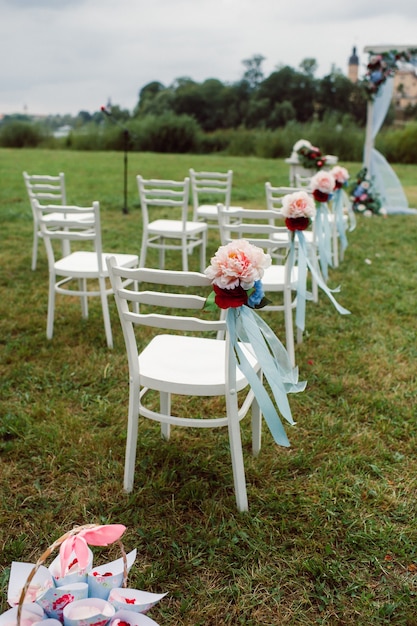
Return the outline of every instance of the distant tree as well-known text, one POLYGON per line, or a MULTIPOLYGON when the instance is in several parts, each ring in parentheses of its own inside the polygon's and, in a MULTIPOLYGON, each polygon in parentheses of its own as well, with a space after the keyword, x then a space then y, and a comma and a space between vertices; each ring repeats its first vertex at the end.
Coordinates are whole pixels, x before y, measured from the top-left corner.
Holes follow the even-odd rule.
POLYGON ((338 69, 333 67, 331 73, 323 78, 319 84, 317 97, 319 117, 321 120, 328 111, 337 112, 341 115, 348 114, 358 123, 363 124, 366 119, 366 97, 364 91, 359 86, 352 82, 338 69))
POLYGON ((256 89, 264 77, 262 68, 262 64, 265 59, 264 55, 258 54, 254 54, 251 58, 243 60, 242 63, 246 68, 246 70, 242 78, 247 81, 251 89, 256 89))
POLYGON ((301 72, 306 74, 312 78, 317 70, 318 66, 316 59, 312 58, 304 58, 299 65, 301 72))

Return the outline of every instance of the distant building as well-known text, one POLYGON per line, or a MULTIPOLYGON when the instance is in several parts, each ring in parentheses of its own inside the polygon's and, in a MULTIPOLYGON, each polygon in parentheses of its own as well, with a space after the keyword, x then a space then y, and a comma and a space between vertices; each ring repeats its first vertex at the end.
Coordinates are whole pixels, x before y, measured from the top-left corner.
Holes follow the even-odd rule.
POLYGON ((356 47, 354 46, 352 51, 352 55, 349 57, 348 66, 348 77, 351 82, 356 83, 358 82, 359 66, 359 58, 356 52, 356 47))
POLYGON ((395 74, 394 81, 393 101, 397 110, 404 111, 408 107, 417 105, 417 77, 414 69, 398 69, 395 74))

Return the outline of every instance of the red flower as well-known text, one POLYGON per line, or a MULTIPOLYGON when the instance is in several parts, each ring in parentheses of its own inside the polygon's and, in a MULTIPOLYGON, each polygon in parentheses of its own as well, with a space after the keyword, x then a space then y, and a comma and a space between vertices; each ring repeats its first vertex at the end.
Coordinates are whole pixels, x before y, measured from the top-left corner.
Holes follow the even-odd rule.
POLYGON ((304 230, 308 227, 310 223, 310 219, 307 217, 301 217, 297 218, 287 218, 285 219, 285 223, 287 227, 290 231, 294 231, 299 230, 299 231, 304 230))
POLYGON ((243 305, 247 304, 248 297, 247 293, 240 285, 232 289, 222 289, 213 283, 213 289, 215 293, 215 302, 219 308, 225 309, 230 308, 236 308, 243 305))
POLYGON ((327 202, 330 194, 326 193, 323 192, 318 189, 315 189, 312 193, 312 194, 314 198, 317 202, 327 202))

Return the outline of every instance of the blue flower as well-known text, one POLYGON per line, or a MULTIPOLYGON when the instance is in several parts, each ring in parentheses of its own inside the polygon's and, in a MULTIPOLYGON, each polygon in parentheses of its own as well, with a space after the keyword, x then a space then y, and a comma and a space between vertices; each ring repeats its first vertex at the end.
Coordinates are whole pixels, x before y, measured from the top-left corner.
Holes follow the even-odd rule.
POLYGON ((248 299, 248 306, 252 308, 254 308, 261 303, 264 297, 264 293, 261 280, 258 280, 254 282, 254 290, 251 294, 248 299))

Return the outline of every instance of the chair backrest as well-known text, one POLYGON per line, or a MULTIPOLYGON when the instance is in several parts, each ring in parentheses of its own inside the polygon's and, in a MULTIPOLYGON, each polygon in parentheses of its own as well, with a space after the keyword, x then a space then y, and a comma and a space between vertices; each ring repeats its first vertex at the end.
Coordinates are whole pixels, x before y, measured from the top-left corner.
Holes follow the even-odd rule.
POLYGON ((189 187, 189 178, 187 177, 182 181, 178 181, 159 179, 146 179, 138 174, 137 181, 144 229, 146 229, 151 220, 150 213, 151 209, 157 207, 161 209, 169 209, 169 215, 165 215, 165 219, 179 219, 183 222, 183 230, 188 217, 189 187), (179 209, 179 213, 175 211, 175 216, 170 215, 174 209, 179 209))
POLYGON ((311 184, 311 176, 302 176, 301 174, 297 173, 295 175, 295 186, 301 189, 305 189, 306 191, 310 190, 311 184))
MULTIPOLYGON (((41 204, 59 204, 66 205, 67 201, 66 196, 65 177, 64 173, 60 173, 56 176, 50 175, 33 175, 29 174, 25 171, 23 174, 25 185, 32 205, 32 201, 35 197, 41 204)), ((32 206, 35 218, 36 214, 32 206)))
POLYGON ((231 213, 225 206, 217 204, 220 233, 222 245, 224 245, 235 239, 246 239, 252 244, 267 250, 272 250, 278 248, 276 235, 280 237, 280 248, 285 248, 289 247, 290 241, 288 230, 284 223, 284 218, 281 211, 273 209, 235 209, 231 213))
POLYGON ((192 202, 193 203, 194 215, 199 206, 203 204, 215 204, 221 203, 228 207, 230 206, 231 198, 233 171, 231 170, 222 173, 220 172, 195 171, 193 168, 189 170, 191 184, 192 202))
POLYGON ((138 355, 137 344, 134 329, 136 325, 183 332, 204 333, 211 331, 218 333, 225 330, 226 326, 225 322, 219 319, 213 320, 196 316, 196 311, 202 311, 211 286, 211 281, 203 274, 196 272, 163 270, 146 268, 128 269, 118 266, 114 257, 108 256, 107 265, 122 328, 129 360, 129 366, 137 370, 138 364, 138 355), (193 292, 197 289, 202 292, 207 290, 206 295, 197 295, 193 292), (130 284, 129 289, 123 286, 127 280, 130 284), (172 287, 181 288, 176 292, 172 292, 172 287), (190 316, 190 310, 195 313, 190 316))
POLYGON ((88 241, 93 243, 88 244, 88 247, 96 252, 98 257, 98 264, 100 273, 104 269, 102 265, 102 248, 100 218, 100 207, 98 201, 93 202, 92 206, 87 207, 83 207, 68 205, 41 205, 38 199, 34 198, 33 203, 40 229, 45 245, 48 258, 48 262, 51 267, 55 262, 55 250, 52 242, 55 240, 77 242, 84 248, 83 244, 88 241))
POLYGON ((282 207, 282 199, 285 195, 300 191, 300 187, 280 186, 274 186, 269 182, 265 182, 266 204, 268 209, 281 211, 282 207))

